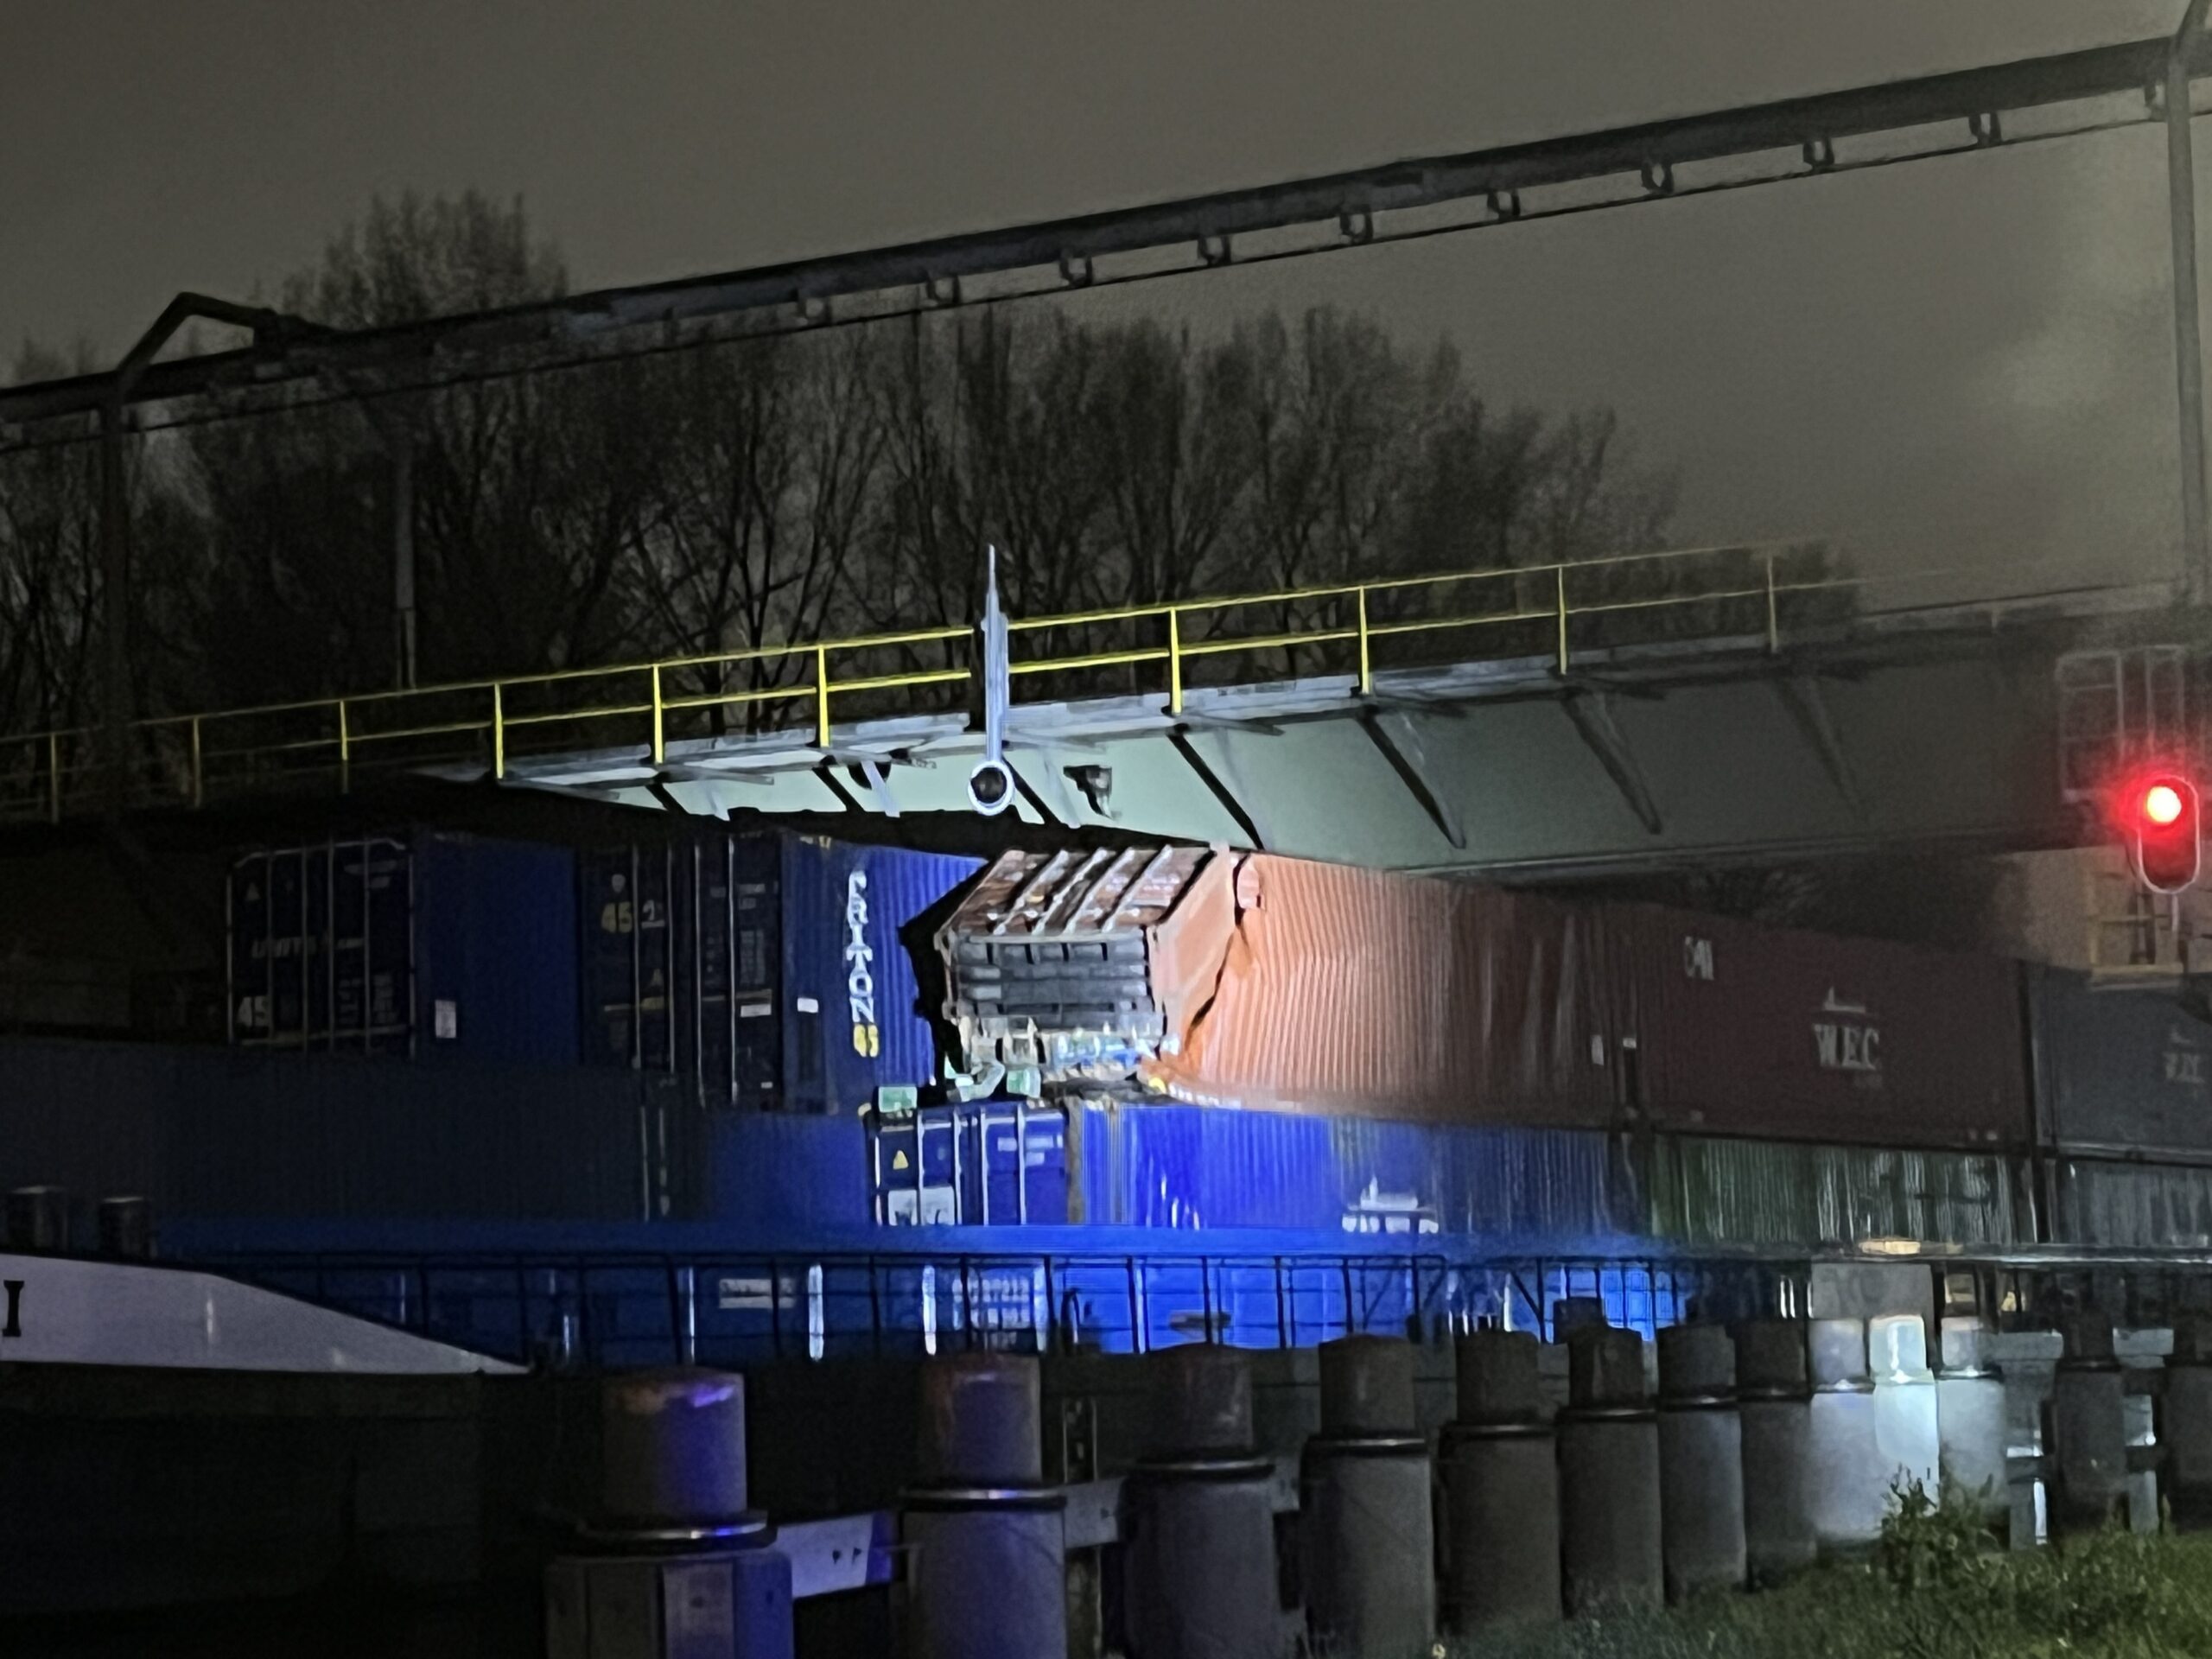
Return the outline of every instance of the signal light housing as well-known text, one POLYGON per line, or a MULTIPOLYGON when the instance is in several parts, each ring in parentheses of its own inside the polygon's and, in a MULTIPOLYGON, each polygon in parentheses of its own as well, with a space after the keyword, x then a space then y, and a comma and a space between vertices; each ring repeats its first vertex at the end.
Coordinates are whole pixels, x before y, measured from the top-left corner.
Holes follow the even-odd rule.
POLYGON ((2177 773, 2160 773, 2139 779, 2128 798, 2128 821, 2136 874, 2148 889, 2161 893, 2177 893, 2196 883, 2202 868, 2201 797, 2194 782, 2177 773))

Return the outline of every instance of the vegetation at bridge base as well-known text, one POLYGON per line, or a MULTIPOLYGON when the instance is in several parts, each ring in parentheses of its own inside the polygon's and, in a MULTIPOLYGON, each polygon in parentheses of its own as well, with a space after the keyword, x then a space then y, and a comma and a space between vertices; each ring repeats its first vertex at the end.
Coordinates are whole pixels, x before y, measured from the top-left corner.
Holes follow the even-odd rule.
POLYGON ((1964 1502, 1934 1503, 1916 1488, 1899 1495, 1872 1564, 1817 1569, 1773 1592, 1714 1598, 1682 1610, 1590 1620, 1519 1637, 1484 1639, 1446 1649, 1459 1659, 2196 1659, 2212 1653, 2212 1536, 2139 1536, 2116 1530, 2034 1552, 1999 1552, 1964 1502))

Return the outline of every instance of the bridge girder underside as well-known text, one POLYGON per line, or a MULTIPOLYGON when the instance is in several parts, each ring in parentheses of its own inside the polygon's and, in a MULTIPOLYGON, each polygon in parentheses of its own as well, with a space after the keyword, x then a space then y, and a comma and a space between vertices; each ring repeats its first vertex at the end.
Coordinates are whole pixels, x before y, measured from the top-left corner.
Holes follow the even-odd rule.
MULTIPOLYGON (((1535 876, 1783 859, 1881 849, 1994 851, 2072 843, 2088 826, 2059 791, 2056 658, 2095 632, 2176 630, 2166 616, 1925 632, 1774 655, 1758 640, 1707 641, 1596 658, 1566 677, 1531 659, 1378 674, 1364 696, 1349 677, 1189 690, 1179 713, 1161 695, 1017 705, 1007 734, 1020 819, 1074 836, 1209 841, 1373 867, 1535 876)), ((512 767, 511 782, 709 817, 787 814, 828 830, 855 815, 971 814, 964 787, 982 741, 959 714, 868 721, 837 729, 826 753, 791 734, 671 743, 659 769, 632 749, 537 759, 512 767)))

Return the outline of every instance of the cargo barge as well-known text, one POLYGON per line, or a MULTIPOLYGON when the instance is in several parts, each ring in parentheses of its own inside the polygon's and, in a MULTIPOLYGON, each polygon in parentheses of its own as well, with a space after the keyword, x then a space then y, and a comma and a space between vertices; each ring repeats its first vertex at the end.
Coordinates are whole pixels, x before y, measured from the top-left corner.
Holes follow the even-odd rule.
POLYGON ((1197 848, 1009 854, 993 862, 713 825, 647 842, 565 849, 416 830, 241 854, 231 876, 232 1047, 28 1041, 0 1045, 0 1186, 52 1185, 73 1194, 80 1241, 102 1197, 146 1198, 169 1252, 247 1267, 316 1255, 708 1259, 734 1250, 791 1261, 1105 1249, 1164 1262, 1194 1250, 1318 1258, 1368 1253, 1466 1264, 1511 1250, 1632 1256, 1840 1249, 1883 1239, 1985 1249, 2046 1243, 2150 1249, 2212 1244, 2212 1136, 2202 1106, 2212 1029, 2171 997, 2112 991, 1998 958, 1787 931, 1652 906, 1580 902, 1197 848))

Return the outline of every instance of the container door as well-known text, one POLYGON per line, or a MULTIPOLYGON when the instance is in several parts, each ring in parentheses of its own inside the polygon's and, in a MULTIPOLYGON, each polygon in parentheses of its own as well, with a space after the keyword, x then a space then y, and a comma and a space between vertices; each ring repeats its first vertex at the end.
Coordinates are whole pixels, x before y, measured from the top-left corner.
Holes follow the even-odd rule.
MULTIPOLYGON (((423 901, 417 912, 416 1052, 424 1056, 512 1064, 573 1065, 577 1058, 575 870, 573 855, 564 849, 467 835, 430 834, 417 840, 415 865, 423 901)), ((385 874, 372 861, 367 876, 372 905, 386 885, 385 874)))
POLYGON ((663 1071, 675 1069, 671 1007, 674 989, 675 944, 670 899, 671 853, 668 849, 632 846, 588 855, 583 861, 586 1004, 586 1058, 592 1063, 663 1071))
POLYGON ((777 1014, 779 854, 775 838, 715 834, 699 842, 691 855, 699 881, 695 907, 699 941, 696 950, 701 997, 697 1067, 707 1097, 745 1107, 776 1108, 779 1101, 781 1028, 777 1014))
POLYGON ((879 1221, 888 1225, 954 1225, 959 1219, 957 1128, 950 1111, 939 1109, 902 1119, 873 1118, 874 1162, 876 1211, 879 1221))
POLYGON ((784 836, 782 909, 785 1033, 784 1106, 791 1110, 845 1112, 878 1103, 881 1090, 925 1087, 938 1075, 936 1039, 915 963, 915 947, 927 948, 932 911, 978 867, 974 860, 784 836))
POLYGON ((231 1041, 237 1045, 259 1045, 270 1042, 273 1028, 274 1003, 270 953, 272 905, 270 859, 259 852, 235 861, 228 883, 229 958, 228 970, 229 1026, 231 1041))
POLYGON ((783 1022, 779 1017, 782 956, 779 856, 774 839, 755 838, 732 843, 734 876, 729 893, 734 987, 734 1100, 772 1108, 783 1108, 783 1022))
POLYGON ((976 1184, 981 1203, 963 1211, 961 1220, 972 1224, 1065 1224, 1069 1217, 1065 1119, 1053 1109, 994 1105, 980 1110, 972 1120, 979 1154, 975 1161, 982 1179, 976 1184))
POLYGON ((331 918, 327 970, 321 974, 324 1014, 317 1024, 321 1046, 401 1052, 411 1048, 413 988, 413 861, 406 847, 391 840, 340 844, 318 860, 330 872, 322 887, 331 918))
POLYGON ((734 1070, 735 1021, 732 978, 734 924, 734 843, 729 836, 718 835, 697 836, 678 855, 685 902, 679 967, 683 984, 681 1031, 687 1069, 696 1073, 701 1100, 714 1104, 734 1103, 737 1097, 734 1070))
POLYGON ((322 899, 329 860, 321 849, 290 849, 251 855, 233 872, 233 1032, 238 1042, 294 1048, 308 1045, 315 1028, 327 1029, 327 1002, 314 965, 327 912, 322 899))

